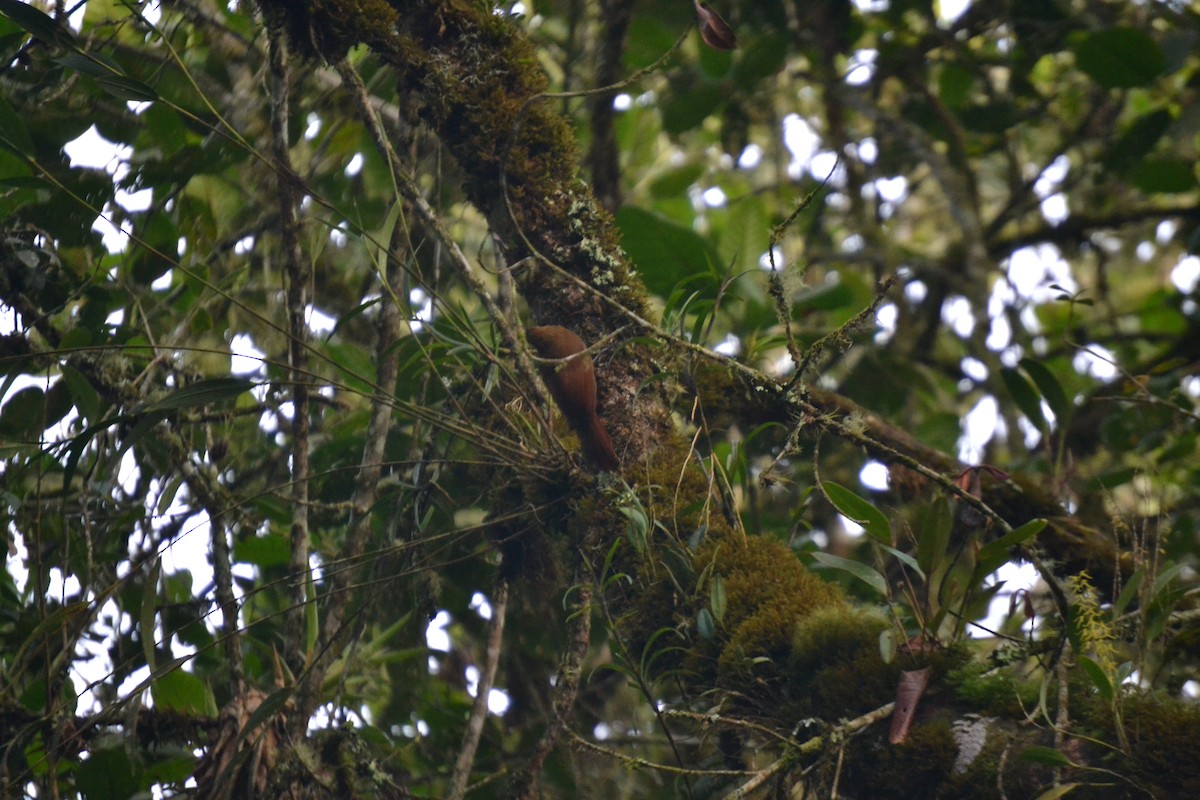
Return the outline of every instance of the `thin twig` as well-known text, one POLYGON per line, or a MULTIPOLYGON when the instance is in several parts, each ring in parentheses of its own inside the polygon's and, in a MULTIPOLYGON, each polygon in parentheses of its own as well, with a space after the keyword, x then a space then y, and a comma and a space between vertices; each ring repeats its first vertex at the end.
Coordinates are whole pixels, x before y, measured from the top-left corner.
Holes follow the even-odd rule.
POLYGON ((488 710, 488 696, 493 685, 501 651, 509 589, 508 583, 501 579, 491 603, 492 617, 487 646, 486 662, 478 681, 474 702, 461 749, 452 775, 450 789, 446 796, 450 800, 460 800, 466 793, 475 756, 482 733, 488 710))
POLYGON ((571 627, 571 640, 563 655, 556 677, 554 694, 548 727, 532 755, 515 778, 507 796, 513 800, 532 800, 537 797, 537 780, 545 760, 557 745, 563 733, 569 729, 568 717, 574 706, 582 673, 582 663, 589 647, 592 613, 592 589, 590 583, 580 582, 578 592, 578 598, 571 627))
MULTIPOLYGON (((271 111, 271 152, 276 165, 277 199, 279 210, 279 231, 284 267, 288 321, 288 360, 293 404, 291 452, 292 470, 292 517, 290 529, 289 573, 292 577, 291 600, 294 610, 286 618, 284 650, 287 666, 297 675, 306 667, 306 621, 310 540, 308 517, 309 387, 303 378, 307 359, 308 330, 305 318, 308 303, 311 274, 301 250, 297 211, 299 200, 288 148, 288 134, 290 78, 287 47, 282 30, 276 27, 268 35, 269 70, 268 77, 271 111)), ((295 731, 302 737, 309 722, 303 714, 296 714, 293 723, 295 731)))

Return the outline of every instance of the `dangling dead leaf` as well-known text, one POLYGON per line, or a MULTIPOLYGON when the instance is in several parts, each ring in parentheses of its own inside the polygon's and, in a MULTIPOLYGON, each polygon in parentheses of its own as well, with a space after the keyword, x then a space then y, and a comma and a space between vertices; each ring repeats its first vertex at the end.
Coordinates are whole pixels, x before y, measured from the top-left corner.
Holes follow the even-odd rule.
POLYGON ((702 39, 709 47, 719 50, 734 50, 737 45, 736 36, 726 21, 707 3, 693 0, 698 18, 698 23, 702 39))
POLYGON ((889 742, 894 745, 902 743, 908 735, 919 702, 929 683, 931 668, 927 667, 919 670, 902 672, 898 686, 889 737, 889 742))

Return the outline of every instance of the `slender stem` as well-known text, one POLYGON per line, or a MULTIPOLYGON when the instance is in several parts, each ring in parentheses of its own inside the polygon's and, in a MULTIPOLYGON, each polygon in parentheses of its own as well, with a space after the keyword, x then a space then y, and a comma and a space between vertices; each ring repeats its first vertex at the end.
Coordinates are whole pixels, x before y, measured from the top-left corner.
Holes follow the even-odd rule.
MULTIPOLYGON (((276 166, 280 235, 283 253, 288 327, 288 359, 293 407, 291 431, 292 517, 290 529, 289 572, 293 581, 291 588, 292 609, 285 622, 285 661, 294 674, 300 674, 306 666, 305 628, 310 542, 308 519, 308 488, 309 396, 306 368, 308 331, 305 319, 311 274, 300 247, 297 186, 288 151, 289 79, 288 54, 283 32, 276 28, 269 34, 269 89, 271 101, 271 150, 276 166)), ((297 714, 296 729, 303 734, 308 722, 297 714)))
POLYGON ((474 702, 461 749, 457 759, 451 781, 451 787, 446 796, 449 800, 461 800, 466 793, 472 768, 488 711, 488 697, 493 686, 501 651, 509 589, 508 583, 501 579, 492 602, 492 617, 488 640, 485 666, 480 675, 474 702))

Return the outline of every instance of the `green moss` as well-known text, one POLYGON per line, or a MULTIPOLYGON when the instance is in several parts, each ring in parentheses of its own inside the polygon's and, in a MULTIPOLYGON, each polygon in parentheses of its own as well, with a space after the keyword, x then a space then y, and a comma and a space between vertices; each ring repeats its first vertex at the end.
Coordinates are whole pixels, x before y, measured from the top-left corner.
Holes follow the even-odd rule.
POLYGON ((1123 704, 1123 728, 1130 745, 1129 771, 1135 782, 1157 797, 1200 798, 1200 706, 1149 694, 1127 697, 1123 704))
POLYGON ((869 610, 847 606, 823 608, 801 621, 796 627, 789 668, 794 680, 805 684, 803 714, 825 718, 848 717, 880 706, 894 699, 901 666, 897 663, 884 664, 879 647, 879 635, 892 624, 878 614, 869 610))
POLYGON ((954 688, 956 697, 967 707, 981 714, 1021 719, 1025 716, 1026 710, 1037 706, 1040 689, 1038 684, 1026 681, 1018 681, 1009 670, 990 672, 987 664, 972 662, 951 671, 947 678, 947 683, 954 688))
POLYGON ((904 744, 890 745, 884 740, 853 748, 842 770, 842 783, 848 796, 874 798, 881 800, 939 797, 944 784, 952 772, 958 749, 948 720, 939 719, 913 726, 904 744))

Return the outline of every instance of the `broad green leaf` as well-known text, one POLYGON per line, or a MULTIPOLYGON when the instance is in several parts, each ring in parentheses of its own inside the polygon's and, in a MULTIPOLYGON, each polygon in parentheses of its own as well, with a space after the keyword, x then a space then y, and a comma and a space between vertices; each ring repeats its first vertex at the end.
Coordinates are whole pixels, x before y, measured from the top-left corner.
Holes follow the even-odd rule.
POLYGON ((926 575, 932 575, 941 561, 946 557, 953 520, 948 501, 939 493, 927 507, 923 516, 921 528, 917 533, 917 558, 918 564, 926 575))
POLYGON ((34 36, 48 43, 57 43, 70 47, 74 42, 74 37, 71 31, 37 8, 20 0, 0 0, 0 12, 34 36))
POLYGON ((1024 749, 1021 753, 1021 758, 1028 761, 1058 767, 1069 767, 1075 765, 1068 757, 1054 748, 1041 746, 1034 746, 1024 749))
POLYGON ((313 577, 313 569, 306 570, 305 595, 306 647, 305 652, 307 665, 311 662, 319 642, 320 630, 319 626, 318 607, 315 585, 313 577))
POLYGON ((1056 424, 1061 427, 1065 425, 1072 409, 1071 403, 1058 380, 1050 370, 1040 361, 1030 358, 1025 358, 1020 361, 1020 366, 1032 380, 1042 397, 1056 417, 1056 424))
POLYGON ((820 486, 828 499, 842 514, 860 525, 875 539, 884 544, 891 545, 893 541, 891 526, 886 516, 873 505, 850 490, 830 481, 824 481, 820 486))
POLYGON ((890 664, 894 660, 898 650, 898 643, 895 629, 892 627, 888 627, 880 633, 879 642, 880 653, 882 661, 886 664, 890 664))
POLYGON ((1134 185, 1148 193, 1180 193, 1192 191, 1197 185, 1194 161, 1188 159, 1163 157, 1146 159, 1140 162, 1133 170, 1131 178, 1134 185))
POLYGON ((923 580, 926 578, 925 574, 919 565, 918 561, 909 554, 899 550, 889 545, 882 545, 881 543, 880 547, 905 565, 915 573, 923 580))
POLYGON ((811 554, 814 559, 824 565, 847 573, 863 581, 883 597, 889 593, 887 583, 883 575, 873 568, 869 566, 856 561, 820 551, 816 551, 811 554))
POLYGON ((1114 688, 1111 681, 1105 671, 1096 661, 1085 655, 1080 654, 1078 658, 1078 663, 1100 694, 1101 698, 1107 702, 1112 702, 1114 695, 1114 688))
POLYGON ((4 145, 17 154, 28 157, 32 155, 34 147, 32 139, 24 123, 13 108, 4 97, 0 94, 0 145, 4 145))
POLYGON ((724 582, 721 575, 717 574, 712 577, 710 584, 710 606, 713 616, 717 623, 723 622, 726 606, 726 599, 724 582))
POLYGON ((241 563, 248 563, 263 568, 277 567, 287 564, 290 558, 290 547, 287 539, 283 535, 269 533, 264 535, 248 536, 239 537, 234 544, 232 553, 234 561, 241 563))
POLYGON ((696 82, 691 86, 670 94, 661 107, 663 128, 669 133, 680 134, 691 130, 699 126, 720 107, 725 98, 721 87, 717 82, 696 82))
POLYGON ((146 664, 152 672, 156 667, 155 645, 158 589, 161 561, 156 555, 150 558, 149 566, 142 589, 142 599, 139 616, 139 632, 146 664))
POLYGON ((80 415, 90 422, 94 422, 101 416, 101 401, 99 395, 89 380, 73 367, 64 363, 60 368, 62 373, 63 381, 70 391, 72 400, 80 415))
POLYGON ((1072 44, 1078 67, 1103 86, 1110 88, 1129 88, 1147 85, 1165 69, 1165 56, 1149 33, 1144 30, 1128 27, 1115 27, 1089 33, 1075 39, 1072 44))
POLYGON ((1126 582, 1117 600, 1113 606, 1113 616, 1118 617, 1124 614, 1129 605, 1137 595, 1141 584, 1145 574, 1145 568, 1140 566, 1126 582))
POLYGON ((89 750, 87 760, 81 762, 75 772, 74 781, 84 800, 126 800, 133 797, 140 787, 135 765, 131 761, 125 747, 118 745, 113 747, 89 750))
POLYGON ((713 617, 708 608, 701 608, 697 614, 697 630, 702 639, 708 640, 712 640, 715 632, 715 627, 713 617))
POLYGON ((9 397, 0 410, 0 435, 11 440, 35 440, 44 429, 46 392, 36 386, 27 386, 9 397))
POLYGON ((1154 583, 1151 593, 1151 597, 1155 600, 1160 600, 1165 591, 1169 588, 1171 583, 1188 568, 1186 564, 1178 563, 1166 567, 1157 577, 1154 583))
POLYGON ((144 414, 204 406, 224 400, 234 398, 252 388, 255 382, 240 378, 227 377, 201 380, 175 390, 165 397, 142 405, 135 409, 135 413, 144 414))
POLYGON ((659 175, 650 183, 649 190, 652 196, 658 198, 672 198, 687 194, 690 187, 704 174, 705 168, 703 164, 697 163, 692 163, 671 169, 659 175))
POLYGON ((1151 151, 1166 133, 1174 118, 1169 111, 1160 109, 1138 116, 1120 135, 1110 146, 1101 160, 1104 165, 1113 170, 1124 172, 1130 166, 1141 162, 1142 158, 1151 151))
POLYGON ((1037 536, 1047 526, 1047 521, 1043 519, 1035 519, 1026 523, 982 547, 979 552, 977 558, 979 569, 983 574, 989 574, 1007 561, 1009 550, 1037 536))
POLYGON ((943 104, 950 108, 960 108, 967 105, 975 79, 974 73, 965 66, 955 63, 947 63, 941 69, 938 76, 938 93, 943 104))
POLYGON ((178 712, 185 715, 202 717, 210 715, 210 706, 208 690, 203 681, 193 674, 178 668, 167 672, 155 680, 152 686, 152 694, 156 707, 163 710, 178 712))
POLYGON ((1044 434, 1050 430, 1041 407, 1041 397, 1031 382, 1017 369, 1005 368, 1000 371, 1002 379, 1008 391, 1025 417, 1044 434))
POLYGON ((650 291, 665 298, 683 278, 699 273, 709 272, 712 264, 717 262, 710 245, 692 229, 651 211, 634 206, 625 206, 616 214, 616 221, 622 232, 622 246, 638 269, 650 291))

